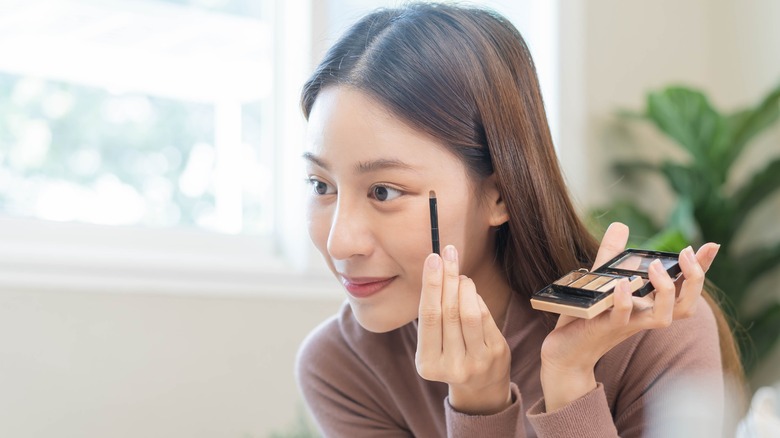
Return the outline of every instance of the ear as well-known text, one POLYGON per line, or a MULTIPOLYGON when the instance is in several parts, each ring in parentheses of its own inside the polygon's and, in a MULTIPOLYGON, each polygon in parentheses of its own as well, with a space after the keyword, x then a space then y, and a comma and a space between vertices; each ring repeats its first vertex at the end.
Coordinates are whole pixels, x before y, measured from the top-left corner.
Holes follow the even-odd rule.
POLYGON ((486 203, 489 226, 497 227, 503 224, 509 220, 509 215, 506 206, 499 190, 495 173, 493 173, 483 181, 483 186, 484 202, 486 203))

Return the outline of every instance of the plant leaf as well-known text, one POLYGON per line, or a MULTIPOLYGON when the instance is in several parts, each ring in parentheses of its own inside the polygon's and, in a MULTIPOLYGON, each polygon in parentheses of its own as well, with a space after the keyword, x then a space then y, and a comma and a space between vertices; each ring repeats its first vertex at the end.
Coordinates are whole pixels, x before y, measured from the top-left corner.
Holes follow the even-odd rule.
POLYGON ((721 187, 717 182, 712 180, 712 175, 695 163, 689 166, 670 161, 661 164, 661 172, 680 199, 690 203, 693 218, 691 221, 697 223, 696 232, 690 223, 681 226, 682 230, 691 241, 695 241, 699 238, 718 241, 722 243, 728 243, 734 233, 734 229, 731 225, 734 210, 731 203, 723 197, 721 187))
POLYGON ((762 170, 754 175, 750 181, 745 184, 734 194, 733 199, 736 211, 735 216, 734 228, 738 228, 754 208, 764 200, 780 188, 780 157, 771 162, 762 170))
POLYGON ((637 171, 645 171, 656 172, 660 171, 660 166, 656 164, 645 161, 634 160, 632 161, 623 161, 615 163, 613 167, 615 171, 620 174, 630 174, 637 171))
POLYGON ((681 196, 669 219, 669 225, 671 228, 679 230, 679 231, 687 242, 695 242, 699 240, 701 235, 701 232, 694 216, 694 207, 692 202, 687 196, 681 196))
POLYGON ((660 130, 676 141, 690 153, 694 160, 713 165, 713 149, 718 137, 729 127, 720 115, 710 104, 704 94, 698 91, 682 87, 668 87, 660 92, 650 93, 647 100, 647 115, 657 126, 660 130))
POLYGON ((681 197, 685 197, 689 199, 696 205, 701 198, 701 183, 696 176, 696 172, 694 168, 678 163, 670 161, 666 161, 661 164, 660 169, 662 173, 666 178, 671 188, 681 197))
POLYGON ((743 256, 740 264, 748 280, 748 284, 752 283, 771 270, 780 266, 780 243, 777 243, 773 246, 768 246, 752 249, 743 256))
POLYGON ((612 167, 614 173, 618 179, 617 181, 624 182, 631 184, 636 184, 637 178, 642 172, 653 173, 660 173, 660 166, 656 164, 644 161, 632 160, 634 161, 623 161, 615 163, 612 167))
POLYGON ((734 316, 737 317, 737 311, 742 305, 743 298, 747 291, 745 285, 744 274, 741 264, 732 257, 727 246, 722 246, 706 275, 706 277, 720 288, 724 296, 728 297, 728 300, 731 305, 731 309, 735 309, 734 316))
POLYGON ((679 252, 692 243, 687 240, 682 230, 675 227, 670 227, 661 231, 643 243, 641 248, 663 251, 679 252))
POLYGON ((620 222, 628 226, 630 231, 630 239, 629 244, 633 246, 638 246, 651 236, 655 235, 659 229, 648 215, 637 206, 631 202, 627 201, 618 201, 606 207, 593 209, 589 211, 588 216, 589 227, 594 234, 599 235, 603 233, 611 222, 620 222))
POLYGON ((742 151, 746 143, 759 133, 777 121, 780 116, 780 86, 779 86, 763 99, 762 102, 753 109, 743 110, 730 115, 727 120, 731 127, 733 133, 732 146, 729 150, 729 154, 728 158, 729 162, 735 161, 742 151))
MULTIPOLYGON (((755 317, 751 319, 748 330, 753 346, 756 358, 763 358, 778 343, 778 333, 780 333, 780 303, 774 302, 755 317)), ((748 361, 748 368, 752 368, 756 363, 752 361, 748 361)))

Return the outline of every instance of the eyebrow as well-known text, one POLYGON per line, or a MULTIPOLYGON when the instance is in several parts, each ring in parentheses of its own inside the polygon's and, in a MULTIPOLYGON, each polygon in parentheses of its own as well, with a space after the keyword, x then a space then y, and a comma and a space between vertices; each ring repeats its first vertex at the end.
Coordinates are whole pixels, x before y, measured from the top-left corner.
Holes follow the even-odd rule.
MULTIPOLYGON (((381 158, 379 159, 362 162, 358 162, 355 166, 356 173, 368 173, 383 170, 392 169, 419 172, 419 170, 409 164, 397 159, 387 158, 381 158)), ((307 152, 303 154, 303 158, 328 171, 329 167, 325 161, 311 152, 307 152)))

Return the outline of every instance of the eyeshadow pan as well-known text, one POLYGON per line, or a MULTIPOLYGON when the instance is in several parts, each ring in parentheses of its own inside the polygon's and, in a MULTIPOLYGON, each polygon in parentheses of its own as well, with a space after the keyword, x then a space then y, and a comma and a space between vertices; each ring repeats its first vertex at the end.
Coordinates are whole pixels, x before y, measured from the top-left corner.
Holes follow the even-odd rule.
POLYGON ((602 292, 606 292, 613 288, 616 284, 617 280, 616 278, 612 278, 612 279, 597 289, 597 291, 602 292))
POLYGON ((569 287, 576 288, 581 288, 585 285, 596 279, 599 275, 591 274, 586 274, 581 278, 574 282, 569 285, 569 287))
POLYGON ((678 263, 678 260, 673 258, 665 257, 658 257, 660 258, 656 258, 662 263, 662 265, 666 271, 667 270, 674 266, 674 265, 678 263))
POLYGON ((614 269, 630 270, 635 271, 639 270, 644 272, 646 272, 646 267, 642 270, 642 264, 647 258, 639 255, 633 254, 628 254, 623 257, 609 266, 614 269))
POLYGON ((603 285, 613 279, 612 277, 606 276, 599 276, 599 277, 587 284, 582 287, 583 289, 592 290, 596 290, 603 285))
POLYGON ((557 285, 566 286, 583 276, 586 273, 576 271, 572 271, 565 275, 558 280, 553 283, 557 285))

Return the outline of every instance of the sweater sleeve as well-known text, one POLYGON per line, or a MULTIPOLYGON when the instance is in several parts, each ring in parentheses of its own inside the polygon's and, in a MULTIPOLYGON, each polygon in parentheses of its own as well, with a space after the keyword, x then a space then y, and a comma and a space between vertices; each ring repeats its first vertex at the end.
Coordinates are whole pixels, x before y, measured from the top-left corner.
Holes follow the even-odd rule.
POLYGON ((704 299, 700 299, 693 317, 676 321, 668 328, 644 331, 623 342, 603 357, 596 367, 597 388, 555 412, 545 412, 544 398, 540 400, 527 411, 527 417, 539 437, 575 436, 590 437, 617 437, 666 436, 661 432, 671 427, 677 430, 714 430, 718 431, 723 418, 723 381, 718 333, 713 313, 704 299), (703 408, 693 415, 685 412, 685 408, 694 405, 703 408), (686 396, 681 398, 681 387, 686 396), (699 394, 692 399, 690 394, 699 394))
POLYGON ((448 438, 491 437, 516 437, 520 438, 526 436, 522 416, 522 400, 520 392, 516 384, 511 382, 510 387, 512 395, 512 404, 501 412, 491 415, 470 415, 455 410, 449 403, 449 398, 445 399, 445 412, 448 438))
POLYGON ((544 399, 539 400, 529 410, 527 414, 530 421, 539 437, 575 436, 585 438, 597 438, 617 436, 617 431, 613 422, 603 385, 602 383, 598 383, 596 388, 583 396, 558 410, 550 413, 545 412, 544 399))

